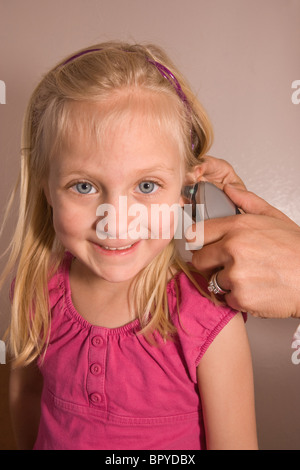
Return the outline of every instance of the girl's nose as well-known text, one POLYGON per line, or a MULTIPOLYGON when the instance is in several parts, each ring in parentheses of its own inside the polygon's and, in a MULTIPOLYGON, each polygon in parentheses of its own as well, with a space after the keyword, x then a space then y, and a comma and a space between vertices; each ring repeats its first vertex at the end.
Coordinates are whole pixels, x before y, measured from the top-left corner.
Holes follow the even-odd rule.
POLYGON ((127 215, 127 196, 118 196, 118 198, 108 198, 107 201, 99 205, 96 212, 97 217, 101 217, 97 225, 96 230, 98 238, 103 239, 109 238, 114 239, 120 238, 127 234, 127 217, 123 214, 127 215))
POLYGON ((141 204, 129 204, 127 196, 118 196, 117 200, 109 199, 111 200, 98 206, 96 214, 101 219, 97 224, 96 230, 98 238, 103 239, 109 238, 114 239, 135 240, 141 238, 147 238, 148 234, 148 212, 146 207, 141 204))

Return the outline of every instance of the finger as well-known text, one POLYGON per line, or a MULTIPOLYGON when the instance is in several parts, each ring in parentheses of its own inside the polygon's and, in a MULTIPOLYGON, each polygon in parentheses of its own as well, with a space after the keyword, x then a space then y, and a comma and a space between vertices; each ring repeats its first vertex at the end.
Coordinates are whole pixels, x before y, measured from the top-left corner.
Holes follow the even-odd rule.
MULTIPOLYGON (((216 242, 222 239, 232 228, 236 220, 235 220, 237 216, 230 216, 230 217, 211 219, 204 221, 204 241, 203 245, 205 245, 216 242)), ((202 228, 202 222, 199 223, 199 228, 197 228, 198 224, 194 224, 187 229, 185 233, 185 237, 189 243, 193 243, 195 237, 195 233, 199 233, 202 228)))
POLYGON ((203 157, 203 161, 200 166, 202 175, 201 179, 204 181, 209 181, 215 183, 220 183, 221 185, 228 184, 228 183, 237 185, 240 187, 245 189, 245 185, 239 176, 235 172, 233 168, 227 161, 207 155, 203 157))
POLYGON ((232 287, 232 286, 228 277, 226 274, 226 272, 224 269, 220 269, 217 274, 217 279, 216 277, 217 283, 221 289, 228 291, 231 291, 232 287))
POLYGON ((206 272, 210 272, 215 271, 221 268, 228 263, 230 256, 226 253, 222 247, 222 241, 205 246, 201 249, 193 252, 192 263, 195 267, 201 271, 206 272))
POLYGON ((224 186, 224 191, 231 200, 240 208, 246 213, 256 215, 265 215, 271 217, 277 218, 283 220, 293 222, 288 217, 279 210, 272 206, 263 199, 255 194, 246 190, 242 189, 236 185, 228 184, 224 186))

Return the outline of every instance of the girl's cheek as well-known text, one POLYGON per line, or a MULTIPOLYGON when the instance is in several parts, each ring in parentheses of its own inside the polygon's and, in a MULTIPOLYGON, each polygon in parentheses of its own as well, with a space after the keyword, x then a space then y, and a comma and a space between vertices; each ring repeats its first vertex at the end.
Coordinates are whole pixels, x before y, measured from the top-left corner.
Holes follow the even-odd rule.
POLYGON ((84 226, 86 217, 84 217, 84 213, 79 210, 75 210, 71 207, 67 208, 62 205, 62 206, 53 209, 53 222, 56 233, 68 234, 71 235, 76 233, 80 231, 84 226))
POLYGON ((179 221, 181 208, 178 204, 171 206, 153 207, 150 214, 149 221, 149 231, 152 239, 163 239, 168 240, 172 238, 177 227, 179 221))

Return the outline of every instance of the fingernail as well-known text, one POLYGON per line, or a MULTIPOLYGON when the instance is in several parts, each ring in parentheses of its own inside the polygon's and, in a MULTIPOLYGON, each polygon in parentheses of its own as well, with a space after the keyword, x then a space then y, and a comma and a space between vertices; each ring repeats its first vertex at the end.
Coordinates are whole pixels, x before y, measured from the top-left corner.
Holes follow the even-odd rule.
POLYGON ((184 234, 186 239, 188 240, 191 239, 191 242, 196 236, 196 224, 193 224, 187 228, 184 234))
POLYGON ((184 234, 187 242, 185 245, 187 250, 198 250, 202 248, 204 243, 204 227, 203 223, 197 223, 199 224, 194 224, 190 226, 186 229, 184 234))

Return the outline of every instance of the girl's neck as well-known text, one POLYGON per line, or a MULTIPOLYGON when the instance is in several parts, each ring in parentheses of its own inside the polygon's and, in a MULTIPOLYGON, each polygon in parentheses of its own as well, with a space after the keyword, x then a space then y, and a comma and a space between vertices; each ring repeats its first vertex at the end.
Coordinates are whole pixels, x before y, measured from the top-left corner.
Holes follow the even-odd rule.
POLYGON ((134 320, 136 316, 130 309, 128 294, 131 281, 115 282, 110 282, 96 276, 78 262, 78 260, 74 259, 71 266, 69 274, 72 300, 74 307, 81 316, 90 323, 95 326, 100 326, 110 328, 116 328, 124 325, 134 320))

